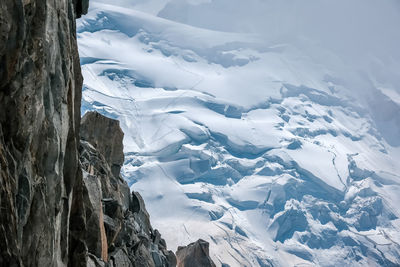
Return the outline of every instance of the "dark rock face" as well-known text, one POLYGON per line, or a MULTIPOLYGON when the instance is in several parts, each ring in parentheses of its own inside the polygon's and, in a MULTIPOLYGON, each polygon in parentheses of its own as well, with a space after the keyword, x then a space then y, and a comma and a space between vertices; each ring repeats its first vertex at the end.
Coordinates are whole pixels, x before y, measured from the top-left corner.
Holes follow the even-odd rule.
MULTIPOLYGON (((76 239, 81 238, 91 256, 88 260, 93 261, 95 266, 101 266, 101 263, 107 263, 111 266, 175 266, 176 262, 174 254, 166 248, 165 242, 157 230, 153 230, 150 224, 149 215, 146 210, 143 200, 139 194, 135 192, 130 193, 130 189, 123 179, 112 172, 111 166, 118 160, 123 159, 122 142, 123 133, 119 126, 119 122, 105 117, 95 112, 89 112, 83 117, 81 127, 81 136, 87 140, 81 142, 79 150, 83 175, 82 196, 77 197, 83 200, 83 207, 80 211, 85 231, 74 231, 76 239), (106 154, 104 156, 100 151, 106 154)), ((82 262, 82 259, 76 259, 75 262, 82 262)), ((70 253, 74 255, 80 255, 80 253, 70 253)))
POLYGON ((107 118, 103 116, 96 112, 87 112, 82 119, 81 130, 81 138, 88 141, 104 156, 106 161, 111 164, 112 172, 115 178, 119 177, 120 170, 124 162, 123 145, 122 141, 124 135, 119 125, 119 121, 107 118))
POLYGON ((80 18, 82 14, 87 14, 89 6, 89 0, 74 0, 74 4, 77 16, 77 18, 80 18))
POLYGON ((1 209, 0 224, 0 266, 51 266, 66 265, 68 261, 69 233, 68 229, 73 189, 74 185, 79 179, 78 153, 81 92, 82 81, 75 32, 75 17, 85 11, 82 7, 79 14, 75 13, 78 5, 83 6, 81 1, 63 0, 54 1, 46 0, 1 0, 0 5, 0 205, 1 209))
POLYGON ((177 261, 177 267, 190 267, 194 266, 199 267, 214 267, 216 266, 209 256, 209 243, 201 239, 193 243, 192 243, 185 247, 179 247, 176 253, 177 261))
POLYGON ((82 81, 76 39, 75 19, 88 11, 88 0, 0 0, 0 266, 175 266, 175 255, 166 248, 165 242, 157 231, 152 229, 142 198, 136 193, 131 194, 128 186, 120 177, 119 172, 123 161, 122 142, 123 134, 117 122, 91 112, 83 119, 82 134, 84 140, 80 141, 80 109, 82 81))

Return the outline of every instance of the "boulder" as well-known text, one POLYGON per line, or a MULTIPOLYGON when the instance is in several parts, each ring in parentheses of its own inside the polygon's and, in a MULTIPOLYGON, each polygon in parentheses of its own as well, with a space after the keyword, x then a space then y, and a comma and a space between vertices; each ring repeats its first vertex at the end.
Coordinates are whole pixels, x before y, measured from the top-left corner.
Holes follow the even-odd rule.
POLYGON ((184 247, 179 247, 176 253, 177 263, 177 267, 190 267, 194 266, 199 267, 215 267, 216 265, 212 260, 209 255, 209 243, 201 239, 184 247))

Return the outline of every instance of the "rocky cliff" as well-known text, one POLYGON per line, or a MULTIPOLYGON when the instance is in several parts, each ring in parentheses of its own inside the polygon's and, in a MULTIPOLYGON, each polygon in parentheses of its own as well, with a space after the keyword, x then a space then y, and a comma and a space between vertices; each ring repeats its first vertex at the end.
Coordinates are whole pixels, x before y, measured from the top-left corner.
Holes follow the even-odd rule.
POLYGON ((88 11, 88 0, 1 0, 0 6, 0 266, 176 266, 176 259, 157 230, 153 230, 143 201, 139 194, 132 193, 119 173, 124 160, 122 144, 123 134, 117 121, 106 118, 96 113, 88 113, 81 121, 80 114, 82 79, 76 40, 75 19, 88 11))
POLYGON ((82 77, 80 69, 75 32, 75 18, 86 12, 87 4, 82 0, 1 0, 0 5, 0 165, 0 205, 1 209, 0 224, 0 266, 59 266, 68 264, 69 225, 73 188, 79 177, 78 150, 82 77))
POLYGON ((153 230, 150 223, 150 219, 141 196, 135 192, 130 193, 129 187, 120 175, 120 169, 124 160, 122 140, 123 134, 118 121, 107 118, 95 112, 87 112, 82 120, 81 129, 81 140, 79 151, 83 177, 81 184, 77 185, 76 192, 74 196, 72 213, 79 219, 71 230, 72 239, 76 243, 71 253, 73 257, 74 266, 88 262, 90 266, 103 266, 107 263, 111 266, 176 266, 176 260, 173 252, 167 250, 166 243, 157 230, 153 230))
POLYGON ((136 194, 131 195, 129 188, 118 174, 123 161, 122 140, 123 134, 116 122, 95 114, 89 114, 83 119, 82 136, 86 141, 80 142, 79 129, 82 79, 76 40, 75 19, 87 11, 88 5, 87 1, 73 0, 52 1, 18 0, 8 0, 0 2, 0 162, 1 166, 0 177, 0 266, 82 266, 103 265, 108 262, 113 266, 174 266, 175 255, 168 251, 158 232, 152 229, 142 199, 136 194))

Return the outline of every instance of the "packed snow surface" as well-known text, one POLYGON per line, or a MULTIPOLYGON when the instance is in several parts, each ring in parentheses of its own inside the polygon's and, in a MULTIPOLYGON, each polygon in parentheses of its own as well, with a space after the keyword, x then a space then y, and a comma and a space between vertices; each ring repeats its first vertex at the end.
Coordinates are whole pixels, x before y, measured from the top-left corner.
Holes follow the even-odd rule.
POLYGON ((154 226, 160 230, 172 250, 201 238, 209 241, 212 258, 221 266, 400 266, 400 99, 400 5, 398 1, 258 0, 184 0, 112 1, 91 1, 90 13, 78 22, 77 30, 84 81, 82 111, 95 110, 120 121, 123 130, 126 160, 122 174, 135 191, 139 191, 144 198, 154 226))

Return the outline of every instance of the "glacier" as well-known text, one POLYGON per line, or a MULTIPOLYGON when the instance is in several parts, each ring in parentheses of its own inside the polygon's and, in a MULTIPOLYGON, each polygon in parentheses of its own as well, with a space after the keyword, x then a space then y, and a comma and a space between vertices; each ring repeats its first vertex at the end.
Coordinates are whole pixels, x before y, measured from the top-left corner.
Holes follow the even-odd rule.
POLYGON ((400 266, 400 107, 400 4, 396 1, 354 0, 350 1, 248 0, 184 0, 114 1, 91 0, 89 14, 77 22, 77 34, 84 80, 82 111, 94 110, 119 121, 124 132, 125 163, 122 172, 129 185, 144 198, 154 226, 162 232, 171 250, 201 238, 210 242, 210 254, 218 266, 400 266))

